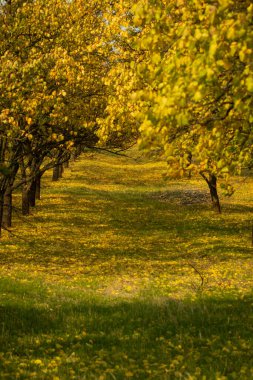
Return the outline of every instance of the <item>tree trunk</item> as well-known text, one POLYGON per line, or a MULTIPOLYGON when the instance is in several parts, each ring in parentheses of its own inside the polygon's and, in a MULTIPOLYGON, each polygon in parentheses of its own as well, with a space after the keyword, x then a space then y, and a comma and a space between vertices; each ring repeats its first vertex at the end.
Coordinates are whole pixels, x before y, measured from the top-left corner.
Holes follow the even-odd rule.
POLYGON ((2 225, 3 217, 3 212, 4 198, 4 194, 1 190, 0 193, 0 238, 1 236, 2 229, 3 223, 2 225))
POLYGON ((40 175, 37 175, 35 180, 36 182, 36 195, 35 193, 36 200, 40 200, 41 198, 41 180, 42 174, 38 174, 40 175))
POLYGON ((57 165, 53 168, 53 172, 52 181, 58 181, 60 177, 60 170, 59 165, 57 165))
POLYGON ((215 175, 209 173, 207 178, 207 176, 203 173, 200 173, 208 185, 212 201, 213 206, 216 211, 220 214, 221 212, 221 207, 218 193, 217 188, 217 179, 215 175))
POLYGON ((220 213, 221 213, 221 208, 218 194, 217 187, 217 180, 216 176, 212 175, 210 175, 210 179, 208 184, 210 191, 210 193, 213 205, 216 210, 220 213))
POLYGON ((12 221, 13 201, 12 197, 13 191, 13 185, 15 181, 16 175, 18 171, 19 166, 16 162, 12 167, 12 171, 11 176, 6 184, 6 188, 4 193, 3 212, 2 221, 2 225, 7 228, 12 226, 12 221))
POLYGON ((64 168, 69 168, 69 160, 64 163, 64 168))
POLYGON ((29 204, 31 207, 35 207, 36 203, 36 182, 35 178, 32 182, 31 187, 30 185, 29 195, 28 193, 29 197, 29 204))
POLYGON ((24 185, 22 191, 22 215, 27 216, 25 215, 29 215, 30 211, 30 202, 29 191, 29 187, 26 185, 24 185))
POLYGON ((200 173, 207 183, 208 184, 212 202, 213 206, 219 214, 220 212, 221 214, 221 207, 218 194, 217 187, 217 179, 215 175, 211 174, 208 175, 208 178, 204 173, 200 173))
POLYGON ((62 178, 63 177, 64 169, 63 164, 60 164, 59 167, 59 178, 62 178))
POLYGON ((9 185, 5 192, 3 202, 3 210, 2 221, 2 225, 7 228, 12 226, 12 189, 9 185))

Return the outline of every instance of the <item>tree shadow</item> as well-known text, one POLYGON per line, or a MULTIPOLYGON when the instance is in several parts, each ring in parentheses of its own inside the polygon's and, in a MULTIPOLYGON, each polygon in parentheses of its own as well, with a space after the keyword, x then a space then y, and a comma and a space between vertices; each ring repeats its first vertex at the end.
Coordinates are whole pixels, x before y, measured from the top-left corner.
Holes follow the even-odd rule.
MULTIPOLYGON (((67 248, 69 256, 73 258, 78 256, 86 260, 89 255, 96 253, 98 258, 105 260, 114 256, 132 258, 143 256, 155 261, 159 255, 159 260, 168 261, 175 257, 179 260, 186 255, 184 244, 188 244, 189 250, 195 251, 197 258, 199 254, 214 257, 218 260, 223 260, 232 254, 238 257, 250 258, 251 254, 250 241, 247 247, 247 240, 250 234, 249 224, 252 207, 233 205, 230 209, 238 213, 240 209, 246 219, 235 222, 234 218, 226 220, 226 216, 220 216, 209 210, 203 204, 193 205, 179 205, 175 203, 166 203, 150 197, 149 193, 91 190, 83 186, 75 189, 74 194, 62 197, 60 205, 56 195, 45 197, 44 202, 30 219, 35 222, 39 221, 42 234, 38 234, 36 230, 30 230, 25 242, 19 242, 19 246, 23 248, 25 254, 15 255, 2 254, 0 259, 1 263, 12 263, 16 262, 46 264, 48 257, 62 257, 63 261, 67 248), (107 237, 108 241, 104 248, 100 245, 107 237), (182 249, 181 255, 177 252, 182 249), (39 213, 43 208, 43 214, 39 213)), ((12 239, 14 244, 19 239, 12 239)), ((10 244, 6 241, 7 250, 10 244)))
MULTIPOLYGON (((21 360, 28 356, 30 360, 47 356, 55 357, 62 356, 62 367, 69 366, 64 360, 75 354, 92 371, 91 362, 102 353, 103 361, 109 364, 116 379, 125 379, 121 371, 122 363, 133 368, 135 379, 155 378, 170 379, 178 372, 183 376, 194 375, 197 367, 208 379, 216 379, 218 373, 229 378, 235 373, 240 378, 251 378, 250 370, 253 364, 253 353, 252 295, 239 300, 225 298, 219 299, 209 298, 201 298, 195 301, 180 301, 167 298, 129 301, 108 299, 77 299, 69 294, 59 305, 55 299, 50 306, 50 310, 30 305, 25 307, 22 303, 0 306, 0 326, 4 326, 1 337, 3 355, 11 351, 21 360), (39 337, 40 345, 34 350, 34 340, 39 337), (240 371, 244 367, 245 374, 241 377, 240 371)), ((104 369, 102 361, 96 370, 103 374, 104 369)))

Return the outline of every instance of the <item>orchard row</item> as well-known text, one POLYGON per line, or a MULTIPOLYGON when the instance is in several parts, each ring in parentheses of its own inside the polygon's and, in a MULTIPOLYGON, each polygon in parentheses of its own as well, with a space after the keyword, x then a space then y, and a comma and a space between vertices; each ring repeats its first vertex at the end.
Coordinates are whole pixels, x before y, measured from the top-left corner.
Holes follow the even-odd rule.
POLYGON ((41 177, 45 171, 54 167, 58 168, 80 149, 87 148, 124 149, 138 141, 140 148, 155 154, 168 162, 168 175, 175 177, 187 175, 200 174, 208 184, 214 205, 220 211, 217 183, 221 183, 228 194, 233 193, 230 178, 253 166, 253 5, 250 0, 237 1, 221 0, 217 2, 194 0, 158 0, 120 1, 98 0, 92 3, 81 0, 0 0, 0 225, 11 226, 12 192, 22 186, 23 201, 22 210, 24 214, 29 214, 29 205, 33 205, 37 188, 37 194, 41 177))

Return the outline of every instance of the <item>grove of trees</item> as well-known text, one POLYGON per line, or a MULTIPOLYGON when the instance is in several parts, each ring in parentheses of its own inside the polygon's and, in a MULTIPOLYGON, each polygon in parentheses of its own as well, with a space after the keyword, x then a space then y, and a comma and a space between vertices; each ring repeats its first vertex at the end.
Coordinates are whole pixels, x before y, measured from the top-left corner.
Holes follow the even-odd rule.
POLYGON ((168 161, 168 175, 173 176, 182 176, 188 173, 202 175, 209 187, 214 206, 220 211, 220 206, 217 191, 217 180, 221 183, 228 194, 232 194, 233 188, 230 181, 231 175, 240 174, 244 169, 252 167, 253 136, 253 5, 250 0, 237 1, 227 0, 211 1, 191 0, 149 1, 138 2, 118 11, 119 25, 117 36, 118 43, 116 49, 122 57, 109 73, 111 93, 106 110, 107 116, 105 129, 109 135, 113 128, 125 134, 125 128, 138 128, 140 146, 148 151, 158 152, 168 161))
POLYGON ((217 189, 217 181, 221 183, 229 195, 233 192, 230 177, 253 165, 253 3, 249 0, 234 1, 230 0, 162 0, 118 1, 100 0, 87 2, 83 0, 0 0, 0 226, 11 227, 12 193, 17 187, 22 187, 22 211, 24 215, 29 214, 29 207, 35 205, 35 199, 39 198, 40 180, 45 171, 68 161, 71 155, 82 147, 119 148, 137 140, 141 148, 166 160, 168 164, 168 175, 173 177, 200 174, 208 184, 214 205, 220 211, 217 189))
POLYGON ((1 62, 0 77, 0 171, 0 224, 11 225, 11 200, 13 189, 22 186, 22 211, 24 215, 29 214, 29 205, 34 205, 37 185, 37 198, 40 179, 45 171, 68 160, 72 151, 81 145, 88 147, 94 146, 98 140, 96 136, 96 117, 101 116, 105 105, 105 92, 102 80, 108 70, 106 46, 101 49, 101 38, 105 24, 101 14, 104 2, 87 3, 82 1, 41 0, 31 1, 14 0, 1 2, 0 15, 0 58, 1 62))

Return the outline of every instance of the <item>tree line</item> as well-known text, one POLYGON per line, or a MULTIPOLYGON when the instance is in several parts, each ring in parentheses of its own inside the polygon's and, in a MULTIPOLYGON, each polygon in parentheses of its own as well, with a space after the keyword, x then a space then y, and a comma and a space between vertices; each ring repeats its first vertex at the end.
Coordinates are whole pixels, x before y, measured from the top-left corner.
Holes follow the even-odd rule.
MULTIPOLYGON (((118 29, 115 47, 121 59, 111 68, 107 82, 113 95, 109 98, 106 109, 106 118, 101 120, 101 135, 112 133, 113 129, 125 133, 125 129, 137 128, 139 135, 139 144, 142 149, 160 154, 168 163, 168 176, 175 177, 197 174, 202 176, 208 185, 214 206, 220 213, 221 209, 217 189, 218 181, 229 196, 234 190, 231 181, 231 175, 239 175, 252 167, 253 159, 253 3, 248 0, 233 1, 229 0, 210 1, 194 0, 172 0, 144 1, 140 0, 134 4, 130 1, 118 6, 118 24, 125 26, 118 29)), ((112 35, 115 35, 115 23, 112 22, 112 35)))
POLYGON ((1 2, 0 7, 0 202, 0 225, 11 226, 12 204, 12 193, 17 188, 22 187, 22 215, 29 215, 29 207, 35 205, 35 199, 39 197, 40 181, 44 172, 53 167, 58 168, 82 147, 94 148, 98 140, 96 133, 98 127, 96 121, 97 117, 102 116, 106 101, 106 91, 103 80, 109 69, 108 57, 111 47, 104 44, 106 24, 103 19, 103 7, 107 6, 105 1, 87 3, 83 1, 41 0, 10 0, 1 2))
POLYGON ((141 149, 157 155, 168 163, 168 176, 173 177, 201 175, 208 184, 214 207, 221 211, 216 183, 221 183, 227 194, 232 194, 231 176, 239 174, 253 166, 253 5, 250 0, 221 0, 217 1, 185 0, 96 1, 88 2, 81 0, 8 0, 0 2, 0 224, 11 225, 12 193, 17 187, 22 187, 22 211, 25 216, 39 195, 40 181, 44 172, 52 167, 58 168, 82 147, 90 148, 101 147, 119 148, 137 140, 141 149))

